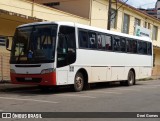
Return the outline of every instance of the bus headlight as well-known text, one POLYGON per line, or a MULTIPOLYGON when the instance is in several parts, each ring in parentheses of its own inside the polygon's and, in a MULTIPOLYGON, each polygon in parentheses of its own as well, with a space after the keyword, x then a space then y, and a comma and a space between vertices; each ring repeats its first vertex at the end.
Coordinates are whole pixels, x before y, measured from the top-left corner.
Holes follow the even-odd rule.
POLYGON ((53 68, 48 68, 50 69, 45 69, 41 71, 41 74, 51 73, 55 71, 55 69, 53 68))
POLYGON ((10 69, 10 73, 16 73, 14 69, 10 69))

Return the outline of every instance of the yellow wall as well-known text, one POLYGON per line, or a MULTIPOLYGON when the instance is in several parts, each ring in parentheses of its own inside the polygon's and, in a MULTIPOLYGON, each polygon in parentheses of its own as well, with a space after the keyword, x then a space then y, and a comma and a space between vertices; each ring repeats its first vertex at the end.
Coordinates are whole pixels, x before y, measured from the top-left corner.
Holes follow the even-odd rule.
POLYGON ((31 16, 32 5, 31 2, 27 2, 23 0, 0 0, 0 8, 4 10, 11 11, 17 13, 19 13, 25 15, 31 16))
POLYGON ((5 17, 5 19, 0 17, 0 27, 1 27, 0 31, 0 35, 11 36, 13 36, 15 29, 18 25, 22 24, 24 24, 17 21, 15 21, 11 19, 6 19, 5 17))
POLYGON ((152 75, 156 77, 159 77, 160 75, 160 49, 154 49, 155 59, 155 66, 153 68, 152 75))
POLYGON ((73 15, 68 13, 68 14, 64 12, 56 10, 55 8, 55 10, 51 8, 43 6, 44 5, 38 5, 38 4, 34 6, 34 15, 33 13, 34 17, 35 17, 46 20, 51 21, 65 21, 76 22, 84 24, 88 24, 87 25, 89 24, 89 20, 88 19, 84 19, 84 18, 73 15))
MULTIPOLYGON (((13 36, 15 29, 19 24, 18 22, 7 19, 4 19, 0 17, 0 27, 1 27, 0 31, 0 35, 7 36, 13 36)), ((4 46, 0 46, 0 53, 9 53, 9 50, 8 52, 4 46)))
POLYGON ((156 55, 155 55, 157 59, 155 61, 155 65, 159 65, 160 67, 160 50, 158 49, 154 49, 154 53, 156 53, 156 55))
POLYGON ((90 4, 90 0, 73 0, 69 1, 71 0, 66 1, 58 0, 37 0, 34 2, 42 4, 44 3, 53 2, 60 2, 60 5, 54 6, 54 8, 67 12, 73 14, 86 18, 89 18, 90 4))
POLYGON ((91 9, 92 10, 91 15, 91 26, 94 26, 106 29, 107 27, 107 23, 108 19, 106 18, 108 18, 107 13, 108 9, 108 5, 106 1, 104 0, 92 0, 92 4, 91 9))
POLYGON ((78 22, 83 24, 87 24, 87 25, 89 24, 89 20, 85 18, 71 14, 67 13, 68 12, 63 12, 59 10, 48 7, 38 4, 34 3, 34 5, 32 2, 24 0, 0 0, 0 8, 7 11, 10 11, 21 14, 28 16, 30 16, 45 20, 54 21, 67 21, 78 22))

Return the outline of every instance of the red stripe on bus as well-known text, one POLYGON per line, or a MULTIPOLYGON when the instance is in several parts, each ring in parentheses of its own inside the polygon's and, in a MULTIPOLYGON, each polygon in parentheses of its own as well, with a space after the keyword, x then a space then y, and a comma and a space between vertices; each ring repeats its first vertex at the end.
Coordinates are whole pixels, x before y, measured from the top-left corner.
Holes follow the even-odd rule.
POLYGON ((49 86, 56 85, 56 72, 51 72, 53 73, 43 74, 22 74, 10 73, 11 77, 11 82, 14 84, 20 84, 35 85, 40 85, 49 86), (34 79, 40 79, 40 82, 36 83, 38 82, 34 82, 34 79), (30 78, 32 80, 28 80, 28 81, 26 80, 30 78))

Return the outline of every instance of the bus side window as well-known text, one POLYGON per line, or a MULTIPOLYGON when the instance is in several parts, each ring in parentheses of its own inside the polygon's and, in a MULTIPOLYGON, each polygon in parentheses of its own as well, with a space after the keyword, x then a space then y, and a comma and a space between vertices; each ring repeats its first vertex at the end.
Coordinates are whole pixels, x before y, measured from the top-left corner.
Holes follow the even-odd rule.
POLYGON ((143 54, 144 52, 143 53, 143 48, 142 41, 138 41, 138 52, 139 54, 143 54))
POLYGON ((147 53, 148 55, 152 55, 152 45, 153 44, 149 43, 147 45, 147 53))
POLYGON ((114 37, 114 41, 113 45, 114 51, 121 51, 121 44, 120 46, 121 42, 120 44, 120 38, 118 37, 114 37))
POLYGON ((97 45, 98 49, 103 49, 102 44, 102 36, 103 35, 99 34, 97 36, 98 41, 97 39, 97 45))
POLYGON ((131 40, 129 39, 128 38, 126 43, 127 47, 127 52, 131 52, 132 51, 131 40))
POLYGON ((133 40, 132 45, 133 53, 137 53, 137 40, 133 40))
POLYGON ((109 35, 105 35, 104 38, 105 36, 105 40, 106 42, 105 41, 106 46, 106 50, 112 50, 112 37, 109 35))
POLYGON ((88 32, 89 38, 89 48, 91 48, 96 49, 97 48, 97 44, 96 33, 92 32, 88 32))
POLYGON ((143 54, 147 54, 147 42, 143 42, 143 54))
POLYGON ((122 52, 126 52, 126 39, 125 38, 121 38, 121 50, 122 52))
MULTIPOLYGON (((104 49, 106 49, 106 35, 104 34, 99 33, 97 37, 98 41, 97 42, 98 49, 106 50, 104 49)), ((108 45, 108 47, 109 47, 109 46, 108 45)))
POLYGON ((81 48, 88 48, 88 32, 83 30, 79 30, 79 43, 81 48))

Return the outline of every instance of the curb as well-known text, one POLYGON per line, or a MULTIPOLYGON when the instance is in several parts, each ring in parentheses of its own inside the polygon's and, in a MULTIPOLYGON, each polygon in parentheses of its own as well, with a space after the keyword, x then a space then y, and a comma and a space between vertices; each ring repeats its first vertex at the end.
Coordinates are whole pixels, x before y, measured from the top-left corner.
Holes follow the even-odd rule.
POLYGON ((11 83, 11 81, 9 80, 0 80, 0 84, 11 83))

